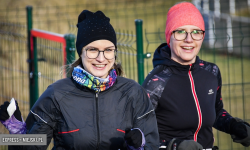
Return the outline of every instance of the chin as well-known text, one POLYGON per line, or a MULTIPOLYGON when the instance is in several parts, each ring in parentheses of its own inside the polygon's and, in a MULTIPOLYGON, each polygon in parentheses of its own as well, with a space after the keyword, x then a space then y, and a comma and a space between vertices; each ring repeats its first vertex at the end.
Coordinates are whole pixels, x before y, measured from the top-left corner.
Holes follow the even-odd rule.
POLYGON ((93 74, 93 76, 98 77, 100 78, 104 76, 104 75, 97 74, 93 74))
POLYGON ((104 78, 102 77, 106 78, 108 76, 105 74, 93 74, 94 76, 100 78, 104 78))

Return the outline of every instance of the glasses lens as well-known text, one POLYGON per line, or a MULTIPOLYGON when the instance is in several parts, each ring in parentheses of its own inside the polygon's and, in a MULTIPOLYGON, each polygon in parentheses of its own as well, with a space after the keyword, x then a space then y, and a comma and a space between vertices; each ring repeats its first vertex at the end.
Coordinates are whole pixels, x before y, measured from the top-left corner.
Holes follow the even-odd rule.
POLYGON ((199 30, 193 30, 191 33, 193 39, 196 40, 201 40, 202 39, 204 34, 203 31, 199 30))
POLYGON ((177 30, 174 32, 174 36, 176 40, 184 40, 186 37, 186 31, 184 30, 177 30))
POLYGON ((93 59, 98 57, 99 53, 99 52, 103 52, 105 58, 107 59, 111 59, 115 58, 116 54, 116 49, 106 49, 103 51, 99 51, 98 49, 94 48, 88 48, 90 49, 86 49, 87 57, 93 59))
POLYGON ((116 54, 116 50, 114 49, 107 49, 105 50, 104 51, 104 55, 106 59, 113 59, 114 58, 116 54))
POLYGON ((99 50, 94 48, 88 48, 90 49, 86 49, 87 57, 90 58, 96 58, 98 56, 99 52, 99 50))
MULTIPOLYGON (((175 39, 178 40, 185 40, 187 36, 188 33, 184 30, 177 30, 173 32, 174 34, 175 39)), ((192 39, 195 40, 200 40, 202 39, 204 35, 204 31, 200 30, 193 30, 191 33, 192 39)))

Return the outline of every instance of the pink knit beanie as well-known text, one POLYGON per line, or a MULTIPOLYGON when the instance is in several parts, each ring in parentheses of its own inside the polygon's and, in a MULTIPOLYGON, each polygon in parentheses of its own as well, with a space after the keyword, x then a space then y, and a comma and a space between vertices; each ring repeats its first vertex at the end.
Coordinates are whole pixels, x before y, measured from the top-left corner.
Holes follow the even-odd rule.
POLYGON ((201 14, 197 8, 191 3, 187 2, 182 2, 170 8, 167 15, 166 28, 165 32, 166 40, 169 46, 170 41, 171 33, 176 29, 181 26, 188 25, 193 25, 198 27, 202 30, 205 31, 205 27, 203 18, 201 14))

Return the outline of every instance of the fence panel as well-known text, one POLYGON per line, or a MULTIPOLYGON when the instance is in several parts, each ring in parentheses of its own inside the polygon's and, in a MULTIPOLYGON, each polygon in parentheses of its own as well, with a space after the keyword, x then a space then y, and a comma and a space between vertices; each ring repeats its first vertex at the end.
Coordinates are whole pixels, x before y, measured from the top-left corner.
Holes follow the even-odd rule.
POLYGON ((117 45, 118 49, 117 58, 116 62, 121 63, 124 73, 125 77, 128 78, 138 81, 138 77, 137 62, 137 52, 135 47, 136 37, 135 33, 127 31, 122 31, 118 30, 116 33, 117 39, 117 45))
MULTIPOLYGON (((46 90, 48 86, 56 81, 65 77, 66 77, 66 74, 63 66, 65 65, 66 55, 64 57, 63 51, 63 47, 67 45, 65 45, 61 43, 42 38, 38 38, 36 39, 37 45, 36 43, 37 49, 37 56, 38 64, 37 66, 38 70, 38 75, 37 73, 38 79, 38 91, 37 93, 39 97, 45 90, 46 90)), ((53 140, 52 140, 50 145, 49 145, 48 149, 52 149, 53 145, 53 140)), ((37 100, 33 100, 34 102, 37 100)))
MULTIPOLYGON (((12 97, 16 98, 19 103, 19 107, 21 108, 22 114, 25 119, 29 111, 29 89, 28 91, 29 83, 28 74, 27 57, 27 53, 26 26, 25 24, 13 22, 0 22, 0 92, 0 102, 2 105, 5 101, 9 101, 12 97)), ((8 133, 7 129, 2 125, 0 125, 0 134, 8 133)), ((8 148, 5 146, 0 146, 0 149, 8 148)))

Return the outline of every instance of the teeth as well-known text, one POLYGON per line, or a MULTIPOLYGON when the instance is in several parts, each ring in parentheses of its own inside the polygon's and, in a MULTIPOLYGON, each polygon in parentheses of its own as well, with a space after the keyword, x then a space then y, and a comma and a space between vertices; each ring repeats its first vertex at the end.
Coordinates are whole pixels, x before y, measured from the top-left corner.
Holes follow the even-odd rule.
POLYGON ((184 49, 188 49, 189 50, 194 48, 192 47, 183 47, 184 49))
POLYGON ((99 68, 106 66, 104 65, 95 65, 97 67, 101 67, 99 68))

